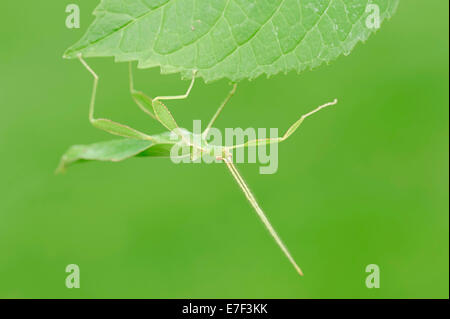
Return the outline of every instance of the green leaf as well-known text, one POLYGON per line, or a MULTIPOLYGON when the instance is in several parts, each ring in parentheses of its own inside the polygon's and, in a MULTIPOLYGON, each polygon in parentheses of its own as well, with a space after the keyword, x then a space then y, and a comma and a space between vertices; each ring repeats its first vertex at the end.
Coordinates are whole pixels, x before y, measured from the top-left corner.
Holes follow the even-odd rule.
POLYGON ((124 160, 134 156, 150 156, 154 157, 169 156, 170 152, 170 147, 174 144, 158 144, 150 141, 131 139, 118 139, 120 140, 115 140, 87 145, 73 145, 62 157, 60 163, 56 171, 58 173, 64 172, 69 165, 79 162, 96 160, 97 161, 109 161, 116 162, 124 160), (149 151, 154 148, 156 149, 153 151, 149 151))
POLYGON ((203 77, 207 82, 225 77, 235 81, 254 78, 264 73, 268 75, 295 70, 299 72, 327 63, 342 54, 347 55, 359 41, 365 41, 376 29, 367 25, 366 20, 372 12, 366 9, 369 4, 375 4, 379 7, 380 22, 392 16, 400 0, 197 0, 102 0, 94 12, 96 18, 84 36, 74 45, 65 52, 65 58, 73 58, 80 53, 85 57, 98 57, 113 56, 118 62, 137 60, 140 68, 160 67, 162 73, 172 73, 179 72, 186 77, 190 77, 193 69, 198 69, 198 76, 203 77))

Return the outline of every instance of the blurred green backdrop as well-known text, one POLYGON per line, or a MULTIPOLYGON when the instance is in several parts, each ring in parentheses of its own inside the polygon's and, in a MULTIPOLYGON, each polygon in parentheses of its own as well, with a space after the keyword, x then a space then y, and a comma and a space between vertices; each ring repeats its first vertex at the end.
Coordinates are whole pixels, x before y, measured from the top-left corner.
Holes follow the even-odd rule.
MULTIPOLYGON (((449 298, 448 133, 448 0, 402 0, 395 16, 364 44, 359 44, 349 57, 342 57, 330 65, 299 75, 293 73, 241 83, 237 93, 218 121, 218 127, 279 127, 282 132, 300 115, 337 96, 340 104, 309 119, 291 139, 279 146, 279 171, 273 175, 259 175, 257 164, 238 165, 272 222, 305 272, 305 276, 300 278, 272 240, 223 165, 175 165, 164 159, 133 159, 120 163, 92 163, 75 166, 64 175, 53 175, 60 156, 70 145, 111 139, 108 135, 89 126, 87 115, 92 79, 79 62, 61 59, 64 49, 79 39, 93 19, 91 13, 98 1, 76 0, 81 9, 81 29, 71 31, 65 27, 65 7, 72 1, 1 1, 0 88, 1 113, 0 140, 1 151, 0 214, 0 297, 5 298, 230 298, 449 298), (65 266, 73 262, 81 267, 81 289, 65 288, 65 266), (374 263, 381 267, 381 289, 367 289, 365 285, 365 266, 374 263)), ((90 63, 101 76, 97 113, 154 134, 162 130, 159 125, 142 115, 128 94, 127 64, 114 64, 112 59, 90 59, 90 63)), ((229 90, 228 82, 224 80, 207 85, 198 81, 189 100, 168 103, 181 125, 190 128, 192 119, 208 120, 229 90)), ((153 96, 182 93, 188 84, 177 75, 161 76, 156 68, 137 72, 136 86, 153 96)))

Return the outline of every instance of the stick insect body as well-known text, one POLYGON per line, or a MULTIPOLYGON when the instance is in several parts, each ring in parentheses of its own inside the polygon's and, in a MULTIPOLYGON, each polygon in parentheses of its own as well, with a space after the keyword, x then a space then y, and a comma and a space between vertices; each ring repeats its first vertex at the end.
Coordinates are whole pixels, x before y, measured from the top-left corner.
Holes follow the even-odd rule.
POLYGON ((208 133, 224 107, 234 94, 237 86, 235 83, 224 101, 220 106, 199 139, 194 137, 192 133, 179 127, 168 109, 161 101, 165 100, 186 99, 189 95, 195 80, 196 72, 194 69, 190 84, 185 94, 174 96, 159 96, 152 99, 140 91, 134 89, 132 73, 132 67, 130 62, 130 88, 131 94, 135 102, 141 110, 159 122, 170 132, 157 135, 148 135, 126 125, 102 118, 95 118, 94 114, 95 102, 99 77, 85 61, 80 53, 78 57, 81 62, 94 78, 93 90, 89 110, 89 120, 94 127, 105 131, 111 134, 133 139, 146 140, 162 144, 180 144, 188 147, 192 151, 187 154, 182 154, 181 157, 186 156, 191 156, 191 160, 204 155, 215 156, 219 160, 224 162, 248 200, 263 223, 282 251, 299 274, 303 275, 302 271, 274 229, 233 162, 231 152, 233 149, 249 147, 282 142, 295 132, 305 119, 323 108, 336 104, 337 100, 322 105, 310 112, 301 116, 281 137, 250 140, 242 144, 229 146, 213 146, 208 144, 207 139, 208 133))

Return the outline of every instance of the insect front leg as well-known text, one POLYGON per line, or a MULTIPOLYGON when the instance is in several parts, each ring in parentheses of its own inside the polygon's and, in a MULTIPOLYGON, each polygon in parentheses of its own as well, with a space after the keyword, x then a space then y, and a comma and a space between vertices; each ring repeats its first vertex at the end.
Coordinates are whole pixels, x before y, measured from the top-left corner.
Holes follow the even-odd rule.
POLYGON ((225 106, 231 98, 235 93, 237 88, 237 83, 234 83, 232 88, 231 90, 214 115, 210 121, 206 128, 202 134, 202 137, 205 138, 208 136, 208 133, 211 128, 225 106))
POLYGON ((162 100, 170 100, 185 99, 188 97, 193 86, 195 81, 195 75, 196 77, 197 70, 193 70, 192 73, 192 77, 191 82, 185 94, 181 95, 171 96, 159 96, 154 98, 153 101, 162 100))
POLYGON ((142 111, 150 116, 155 119, 157 119, 154 113, 153 112, 152 99, 149 97, 144 93, 140 91, 135 90, 134 85, 132 69, 132 64, 133 63, 129 62, 129 86, 132 97, 135 102, 142 111))
POLYGON ((100 118, 95 118, 94 115, 95 102, 98 84, 99 79, 98 75, 94 72, 90 66, 86 63, 81 54, 79 54, 78 57, 81 62, 86 69, 91 73, 94 78, 94 82, 93 86, 92 95, 89 108, 89 120, 93 126, 97 128, 105 131, 111 134, 125 137, 146 140, 154 140, 151 136, 138 131, 126 125, 115 122, 108 119, 100 118))
MULTIPOLYGON (((173 132, 183 139, 185 141, 187 141, 186 136, 181 130, 170 112, 166 106, 159 100, 164 98, 159 98, 152 99, 142 92, 135 90, 134 85, 132 70, 132 65, 130 61, 129 68, 129 77, 130 91, 133 98, 136 103, 144 112, 152 117, 161 123, 164 127, 173 132)), ((195 72, 194 70, 192 81, 190 86, 186 95, 188 95, 192 87, 195 77, 195 72)))

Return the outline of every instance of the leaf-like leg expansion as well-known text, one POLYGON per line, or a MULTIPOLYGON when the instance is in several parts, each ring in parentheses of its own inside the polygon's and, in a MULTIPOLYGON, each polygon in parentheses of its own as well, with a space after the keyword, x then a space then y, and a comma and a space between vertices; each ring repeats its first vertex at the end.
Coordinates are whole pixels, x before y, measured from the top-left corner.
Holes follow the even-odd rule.
POLYGON ((303 272, 297 264, 285 245, 270 223, 268 219, 259 205, 251 191, 246 183, 233 163, 231 157, 224 157, 222 160, 224 161, 231 173, 235 179, 248 200, 267 229, 278 245, 282 251, 299 274, 303 277, 303 272))
POLYGON ((181 99, 185 99, 188 97, 193 86, 195 81, 195 76, 197 72, 197 70, 193 70, 192 73, 192 77, 191 82, 185 94, 181 95, 173 96, 159 96, 154 98, 153 101, 160 100, 172 100, 181 99))
POLYGON ((156 118, 159 122, 169 130, 175 132, 179 129, 178 125, 170 112, 166 106, 161 102, 157 100, 153 100, 152 105, 153 110, 156 118))
MULTIPOLYGON (((173 132, 186 141, 186 137, 181 131, 179 127, 168 108, 160 101, 156 98, 153 100, 143 93, 134 89, 134 84, 132 72, 132 65, 130 61, 129 66, 129 78, 130 90, 133 98, 137 105, 146 113, 161 123, 165 127, 170 131, 173 132)), ((195 71, 193 74, 193 79, 186 95, 188 95, 192 87, 195 76, 195 71)))
POLYGON ((170 131, 174 133, 184 141, 184 143, 202 151, 206 151, 206 149, 200 145, 196 144, 192 139, 192 134, 186 134, 186 131, 181 129, 178 125, 170 112, 166 106, 161 102, 155 99, 152 104, 155 116, 158 121, 165 127, 170 131))
POLYGON ((202 134, 202 135, 205 139, 206 137, 207 136, 209 131, 223 109, 224 107, 235 93, 236 92, 237 84, 238 83, 234 83, 233 86, 233 87, 226 98, 222 103, 210 121, 206 128, 202 134))
POLYGON ((281 142, 285 140, 297 130, 298 128, 306 118, 324 108, 330 106, 337 104, 337 98, 333 101, 325 104, 318 107, 312 111, 308 113, 301 116, 300 119, 295 122, 285 133, 282 137, 270 138, 251 140, 243 144, 235 145, 227 147, 225 148, 229 150, 245 147, 255 146, 268 144, 277 143, 281 142))
MULTIPOLYGON (((134 85, 132 71, 132 65, 130 61, 129 68, 129 75, 130 79, 129 81, 131 94, 137 105, 146 113, 151 116, 158 121, 165 127, 170 131, 176 134, 186 143, 192 146, 198 147, 191 142, 179 127, 168 108, 157 98, 153 99, 153 100, 143 93, 134 89, 134 85)), ((186 95, 187 96, 192 88, 195 77, 195 70, 193 73, 193 78, 190 86, 186 95)), ((203 149, 199 147, 197 148, 203 149)))
POLYGON ((153 111, 152 103, 152 99, 149 97, 144 93, 140 91, 135 90, 134 85, 132 69, 132 64, 133 63, 129 62, 129 81, 130 91, 133 99, 140 109, 147 114, 153 118, 156 119, 156 117, 153 111))
POLYGON ((144 140, 154 140, 151 136, 138 131, 126 125, 115 122, 108 119, 100 118, 98 119, 94 118, 94 113, 96 94, 98 85, 99 77, 85 61, 79 53, 78 57, 81 62, 86 69, 91 73, 94 78, 93 90, 90 104, 89 109, 89 120, 93 126, 114 135, 144 140))
MULTIPOLYGON (((130 62, 129 67, 129 78, 130 90, 133 98, 137 105, 146 113, 158 121, 166 128, 180 137, 186 144, 202 149, 202 148, 195 145, 189 139, 186 135, 179 127, 168 108, 160 101, 157 99, 153 99, 153 100, 143 93, 134 89, 134 85, 132 73, 132 65, 130 62)), ((193 81, 188 91, 189 92, 192 86, 193 81)))
POLYGON ((179 128, 175 120, 166 106, 156 98, 152 100, 145 93, 138 91, 134 89, 134 84, 132 70, 132 64, 130 61, 129 66, 129 80, 130 90, 133 98, 136 103, 141 109, 143 111, 158 121, 170 131, 174 131, 179 128))

